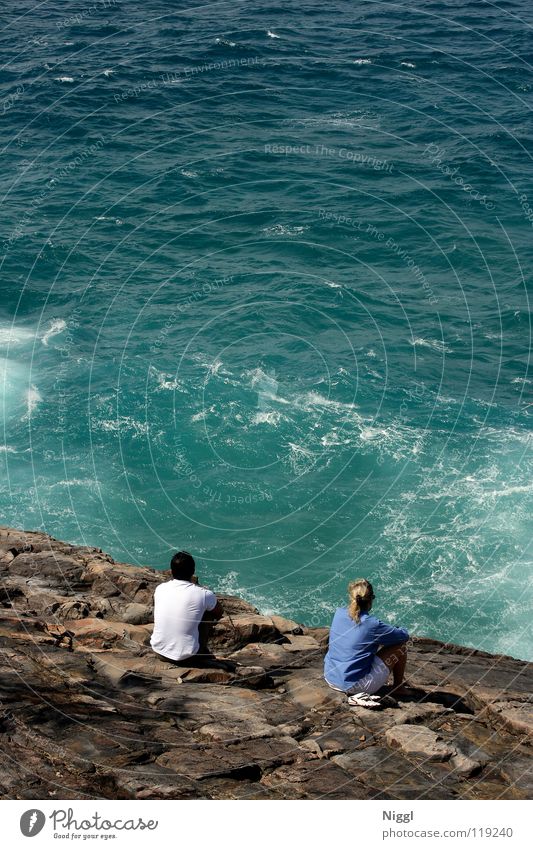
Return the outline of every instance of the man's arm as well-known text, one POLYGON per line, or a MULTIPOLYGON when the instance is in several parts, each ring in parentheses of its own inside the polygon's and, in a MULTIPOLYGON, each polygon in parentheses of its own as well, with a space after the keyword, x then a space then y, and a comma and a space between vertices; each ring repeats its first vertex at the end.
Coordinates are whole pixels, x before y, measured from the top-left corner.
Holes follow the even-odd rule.
POLYGON ((205 617, 206 619, 218 621, 223 615, 223 608, 216 596, 211 590, 206 590, 206 610, 205 617))
POLYGON ((223 608, 219 601, 217 601, 216 606, 210 611, 210 615, 214 618, 212 619, 218 620, 223 617, 224 612, 223 608))

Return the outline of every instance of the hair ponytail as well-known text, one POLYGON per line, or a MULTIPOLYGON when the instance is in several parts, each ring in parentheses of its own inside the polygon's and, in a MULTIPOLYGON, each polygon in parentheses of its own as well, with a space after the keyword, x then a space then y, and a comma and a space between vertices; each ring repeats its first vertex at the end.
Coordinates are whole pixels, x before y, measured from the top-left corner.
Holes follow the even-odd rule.
POLYGON ((374 596, 372 585, 365 579, 361 578, 351 582, 348 586, 348 591, 349 601, 348 612, 351 618, 359 625, 361 614, 368 611, 374 596))

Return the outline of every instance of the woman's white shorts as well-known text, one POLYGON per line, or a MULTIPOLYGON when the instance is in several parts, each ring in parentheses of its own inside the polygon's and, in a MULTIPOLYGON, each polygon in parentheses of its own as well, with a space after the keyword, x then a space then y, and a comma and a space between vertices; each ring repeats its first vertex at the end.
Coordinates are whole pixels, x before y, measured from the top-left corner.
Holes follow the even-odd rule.
POLYGON ((369 673, 360 679, 347 690, 341 690, 331 684, 326 680, 329 686, 338 691, 345 692, 347 696, 355 693, 364 692, 370 694, 374 694, 387 683, 390 671, 384 662, 376 655, 374 657, 371 669, 369 673))

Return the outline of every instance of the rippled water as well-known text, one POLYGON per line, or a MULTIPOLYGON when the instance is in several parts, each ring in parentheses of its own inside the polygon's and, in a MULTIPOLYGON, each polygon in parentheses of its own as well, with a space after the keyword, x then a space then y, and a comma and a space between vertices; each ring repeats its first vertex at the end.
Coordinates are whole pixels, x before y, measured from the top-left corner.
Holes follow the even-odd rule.
POLYGON ((166 2, 18 3, 2 13, 0 90, 2 177, 0 344, 0 508, 4 523, 44 529, 58 537, 101 546, 124 560, 166 566, 170 551, 183 546, 198 556, 200 575, 216 588, 242 593, 261 607, 316 624, 327 624, 350 579, 363 574, 376 584, 380 614, 422 634, 531 659, 532 378, 529 365, 533 218, 531 6, 521 2, 316 3, 225 2, 199 6, 166 2))

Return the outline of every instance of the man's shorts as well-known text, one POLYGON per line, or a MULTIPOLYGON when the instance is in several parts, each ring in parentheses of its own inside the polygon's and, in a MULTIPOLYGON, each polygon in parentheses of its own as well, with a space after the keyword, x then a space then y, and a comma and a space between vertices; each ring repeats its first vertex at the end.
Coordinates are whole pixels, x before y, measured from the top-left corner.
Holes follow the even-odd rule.
POLYGON ((360 679, 347 690, 342 690, 326 681, 331 688, 349 695, 356 693, 363 692, 370 694, 374 694, 387 683, 390 671, 384 662, 376 655, 373 660, 371 671, 360 679))

